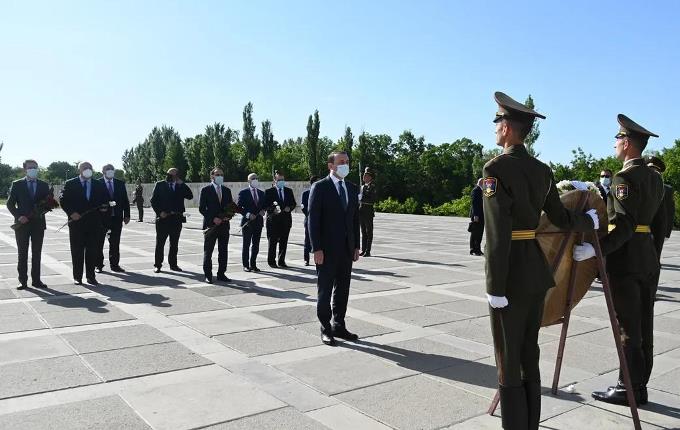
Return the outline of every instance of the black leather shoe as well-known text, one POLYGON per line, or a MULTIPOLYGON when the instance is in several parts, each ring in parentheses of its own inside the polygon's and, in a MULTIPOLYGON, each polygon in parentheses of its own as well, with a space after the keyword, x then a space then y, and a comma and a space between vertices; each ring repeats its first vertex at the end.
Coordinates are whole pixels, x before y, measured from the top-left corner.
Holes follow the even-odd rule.
POLYGON ((361 256, 364 256, 365 254, 365 252, 363 251, 362 252, 361 251, 359 255, 361 256))
POLYGON ((206 283, 211 284, 213 283, 213 279, 212 275, 206 275, 205 277, 205 281, 206 283))
POLYGON ((243 269, 244 272, 250 272, 253 270, 250 267, 244 266, 243 269))
POLYGON ((100 284, 99 283, 95 278, 87 278, 87 282, 88 284, 96 286, 100 284))
POLYGON ((365 252, 363 256, 364 257, 369 257, 371 256, 370 252, 365 252))
MULTIPOLYGON (((592 393, 592 397, 596 400, 608 403, 626 406, 628 405, 626 389, 622 386, 618 385, 614 387, 609 387, 607 391, 596 391, 592 393)), ((636 403, 641 404, 642 397, 642 389, 638 388, 633 390, 636 403)))
POLYGON ((349 332, 346 328, 342 327, 338 327, 338 328, 333 329, 333 336, 342 339, 349 341, 357 341, 360 337, 356 334, 349 332))
POLYGON ((179 272, 183 272, 183 270, 178 266, 172 266, 169 268, 173 271, 179 272))
POLYGON ((272 268, 278 268, 277 264, 275 263, 268 263, 268 265, 272 268))
POLYGON ((46 289, 49 287, 41 281, 34 281, 33 283, 32 281, 32 286, 37 288, 46 289))
MULTIPOLYGON (((640 395, 638 400, 637 401, 638 405, 644 405, 648 403, 648 394, 647 387, 645 386, 641 386, 639 390, 640 395)), ((623 384, 619 382, 616 386, 608 386, 607 391, 613 390, 618 388, 625 389, 624 385, 623 384)), ((625 396, 625 392, 624 390, 624 394, 625 396)))
POLYGON ((252 266, 251 269, 253 272, 261 272, 261 268, 260 270, 257 266, 252 266))
POLYGON ((103 266, 99 266, 97 267, 96 268, 96 272, 98 273, 102 273, 103 271, 103 266))
POLYGON ((154 273, 160 273, 161 271, 161 267, 155 267, 154 269, 154 273))
POLYGON ((25 283, 21 283, 17 286, 17 290, 23 290, 27 288, 27 284, 25 283))
POLYGON ((330 346, 334 346, 337 344, 336 343, 335 339, 331 336, 325 333, 322 333, 321 335, 321 339, 324 344, 330 346))
POLYGON ((74 279, 73 283, 76 285, 82 285, 82 279, 74 279))
POLYGON ((279 262, 278 265, 279 268, 288 268, 289 266, 284 262, 279 262))
POLYGON ((310 263, 307 259, 305 262, 305 266, 310 266, 310 263))
POLYGON ((224 274, 218 274, 216 278, 218 281, 225 282, 230 282, 233 281, 224 274))
POLYGON ((125 271, 122 267, 118 266, 112 266, 111 269, 111 271, 119 273, 124 273, 125 271))

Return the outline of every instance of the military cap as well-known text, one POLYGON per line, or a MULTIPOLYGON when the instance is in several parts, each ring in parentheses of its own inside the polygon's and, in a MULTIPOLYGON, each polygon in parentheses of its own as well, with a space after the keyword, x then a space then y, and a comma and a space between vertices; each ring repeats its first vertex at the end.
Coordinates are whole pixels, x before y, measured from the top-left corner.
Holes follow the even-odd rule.
POLYGON ((635 122, 625 115, 623 114, 618 114, 617 119, 620 126, 619 132, 617 133, 616 138, 622 138, 628 136, 639 139, 645 146, 650 136, 653 137, 659 137, 658 135, 646 129, 635 122))
POLYGON ((504 119, 512 120, 527 123, 532 123, 536 117, 543 119, 545 119, 545 116, 527 107, 523 104, 518 102, 502 92, 495 92, 494 97, 498 105, 498 111, 493 122, 498 122, 504 119))
POLYGON ((663 173, 666 169, 665 163, 659 157, 653 156, 649 156, 646 162, 647 166, 653 168, 657 170, 661 173, 663 173))
POLYGON ((375 172, 372 168, 368 167, 366 167, 364 171, 364 174, 367 174, 371 176, 371 177, 375 177, 375 172))

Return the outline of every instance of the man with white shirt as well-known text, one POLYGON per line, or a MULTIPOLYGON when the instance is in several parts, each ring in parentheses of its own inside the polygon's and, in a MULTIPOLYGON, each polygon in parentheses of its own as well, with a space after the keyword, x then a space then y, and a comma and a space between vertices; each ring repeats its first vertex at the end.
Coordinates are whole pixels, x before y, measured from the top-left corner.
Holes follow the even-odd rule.
POLYGON ((123 223, 128 224, 130 220, 130 205, 124 181, 114 178, 115 172, 114 165, 108 164, 102 167, 103 176, 99 181, 103 183, 107 191, 109 201, 115 201, 115 206, 110 206, 107 212, 102 214, 102 225, 103 227, 98 248, 99 252, 97 266, 97 272, 102 273, 104 265, 104 259, 103 246, 108 233, 109 251, 109 259, 110 267, 113 272, 124 272, 124 269, 120 267, 120 251, 119 251, 122 228, 123 223))
POLYGON ((242 248, 242 262, 244 271, 249 272, 261 272, 256 263, 263 224, 263 217, 265 213, 265 193, 259 189, 259 182, 257 174, 252 173, 248 175, 248 187, 240 191, 237 198, 237 205, 242 215, 241 223, 243 243, 242 248))
POLYGON ((215 167, 211 172, 211 183, 201 189, 199 200, 199 212, 204 216, 203 229, 211 229, 204 236, 204 249, 203 268, 206 282, 212 284, 213 280, 212 271, 212 257, 216 241, 218 246, 218 260, 217 281, 228 282, 232 281, 226 275, 228 259, 228 248, 230 220, 233 215, 233 202, 230 189, 223 185, 224 181, 224 174, 221 168, 215 167))
POLYGON ((607 169, 603 169, 600 174, 600 180, 598 185, 598 189, 603 200, 606 202, 608 196, 610 192, 611 183, 613 174, 611 170, 607 169))

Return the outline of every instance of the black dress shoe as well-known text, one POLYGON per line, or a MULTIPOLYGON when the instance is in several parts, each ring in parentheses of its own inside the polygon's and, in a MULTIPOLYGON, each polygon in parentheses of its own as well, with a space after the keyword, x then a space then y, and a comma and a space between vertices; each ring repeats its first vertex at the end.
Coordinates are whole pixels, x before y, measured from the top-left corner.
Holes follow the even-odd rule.
POLYGON ((365 252, 363 255, 363 257, 369 257, 371 256, 370 252, 365 252))
POLYGON ((82 279, 74 279, 74 281, 73 281, 75 285, 82 285, 82 279))
POLYGON ((111 269, 111 271, 119 273, 124 273, 125 271, 122 267, 118 266, 112 266, 111 269))
POLYGON ((308 260, 305 261, 305 266, 310 266, 310 264, 308 260))
POLYGON ((288 268, 289 266, 284 262, 279 262, 278 265, 278 267, 283 268, 288 268))
POLYGON ((321 339, 324 344, 331 346, 335 346, 337 344, 336 343, 335 339, 331 336, 325 333, 322 333, 321 335, 321 339))
POLYGON ((257 266, 252 266, 251 269, 253 272, 261 272, 261 268, 260 270, 257 266))
POLYGON ((364 256, 365 254, 365 252, 363 251, 362 252, 361 251, 359 255, 361 256, 364 256))
POLYGON ((268 263, 268 265, 272 268, 278 268, 277 264, 275 263, 268 263))
POLYGON ((32 286, 37 288, 46 289, 49 287, 41 281, 34 281, 33 283, 32 281, 32 286))
POLYGON ((183 270, 178 266, 172 266, 169 268, 173 271, 179 272, 183 272, 183 270))
POLYGON ((218 281, 225 282, 230 282, 233 281, 224 274, 218 274, 216 278, 218 281))
POLYGON ((102 273, 103 271, 103 266, 99 266, 97 267, 96 268, 96 272, 98 273, 102 273))
POLYGON ((100 284, 99 283, 95 278, 87 278, 87 282, 88 284, 96 286, 100 284))
POLYGON ((250 267, 244 266, 243 269, 246 272, 250 272, 253 270, 250 267))
POLYGON ((212 285, 213 281, 212 275, 206 275, 205 278, 205 282, 212 285))
MULTIPOLYGON (((613 387, 609 387, 606 391, 596 391, 592 393, 592 396, 595 400, 618 405, 628 406, 627 393, 625 387, 618 385, 613 387)), ((638 388, 633 390, 636 403, 641 404, 647 403, 647 399, 643 398, 642 389, 638 388), (642 403, 643 399, 645 403, 642 403)))
POLYGON ((154 269, 154 273, 160 273, 161 271, 161 267, 155 267, 154 269))
POLYGON ((21 283, 17 286, 17 290, 23 290, 27 288, 27 284, 25 283, 21 283))
POLYGON ((349 341, 357 341, 360 337, 356 334, 349 332, 346 328, 342 327, 338 327, 338 328, 333 329, 333 336, 342 339, 349 341))

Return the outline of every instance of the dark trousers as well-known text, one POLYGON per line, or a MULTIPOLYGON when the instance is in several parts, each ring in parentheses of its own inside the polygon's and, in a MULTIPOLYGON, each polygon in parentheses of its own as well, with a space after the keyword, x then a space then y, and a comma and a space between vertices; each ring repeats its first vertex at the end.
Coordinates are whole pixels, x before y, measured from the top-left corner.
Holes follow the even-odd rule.
MULTIPOLYGON (((653 333, 654 299, 656 292, 656 273, 648 276, 640 275, 610 276, 610 281, 614 304, 620 328, 622 342, 633 386, 646 385, 652 372, 653 362, 653 333)), ((621 372, 618 379, 623 382, 621 372)))
POLYGON ((277 262, 277 256, 278 258, 278 263, 285 263, 288 240, 290 228, 278 228, 268 233, 268 263, 273 264, 277 262), (277 253, 277 244, 278 246, 278 256, 277 253))
POLYGON ((154 266, 160 268, 164 260, 164 249, 166 241, 169 236, 170 244, 168 258, 168 262, 171 268, 177 266, 178 245, 182 227, 182 221, 177 219, 176 217, 169 217, 165 219, 158 219, 155 225, 156 227, 156 234, 155 261, 154 266))
MULTIPOLYGON (((85 274, 87 279, 94 279, 97 260, 100 252, 99 249, 102 227, 100 222, 94 222, 91 220, 84 220, 75 222, 69 226, 69 234, 73 271, 73 278, 76 280, 82 280, 83 274, 83 263, 85 267, 85 274)), ((90 216, 97 216, 96 213, 90 216)))
POLYGON ((22 226, 15 231, 15 236, 18 252, 18 261, 17 265, 18 279, 21 284, 27 283, 28 276, 27 272, 28 268, 28 252, 30 243, 32 253, 31 258, 31 277, 33 282, 40 281, 41 252, 44 238, 44 230, 41 223, 34 221, 28 221, 30 222, 22 226))
POLYGON ((351 276, 352 264, 352 260, 350 256, 342 252, 341 255, 333 255, 331 259, 326 256, 323 265, 316 265, 317 273, 317 288, 318 292, 317 309, 317 316, 321 324, 321 331, 330 335, 333 327, 345 327, 345 317, 347 309, 351 276))
POLYGON ((311 243, 309 235, 309 233, 307 225, 307 220, 305 217, 304 228, 304 249, 303 253, 304 259, 305 262, 309 262, 310 258, 311 247, 311 243))
POLYGON ((260 239, 263 225, 250 224, 242 229, 243 244, 242 247, 242 263, 244 267, 256 267, 256 261, 259 250, 260 239))
POLYGON ((470 223, 470 250, 474 252, 481 252, 481 243, 484 231, 484 223, 476 222, 470 223))
POLYGON ((534 294, 534 295, 509 298, 509 305, 501 309, 489 308, 498 375, 499 384, 506 387, 521 387, 524 381, 540 381, 539 362, 540 351, 538 345, 538 334, 542 317, 545 293, 534 294))
POLYGON ((104 219, 102 233, 99 242, 98 249, 99 251, 97 263, 97 267, 104 267, 104 258, 103 247, 108 234, 109 252, 109 262, 111 267, 115 267, 119 266, 120 258, 120 243, 122 228, 122 220, 111 218, 113 219, 104 219))
POLYGON ((143 202, 138 202, 137 205, 138 213, 138 217, 139 221, 143 221, 144 211, 144 209, 143 202))
POLYGON ((218 268, 217 273, 222 275, 227 271, 228 255, 229 229, 222 230, 222 226, 211 234, 205 235, 204 240, 203 269, 206 276, 212 275, 212 257, 215 245, 216 242, 218 246, 218 268))
POLYGON ((373 237, 373 233, 374 217, 371 215, 362 215, 360 221, 361 231, 362 247, 362 251, 370 253, 372 245, 373 237))

